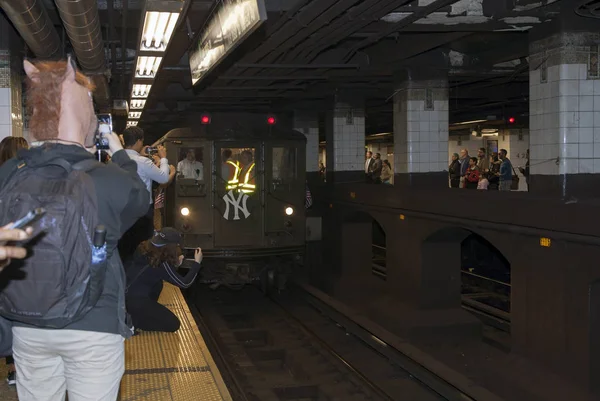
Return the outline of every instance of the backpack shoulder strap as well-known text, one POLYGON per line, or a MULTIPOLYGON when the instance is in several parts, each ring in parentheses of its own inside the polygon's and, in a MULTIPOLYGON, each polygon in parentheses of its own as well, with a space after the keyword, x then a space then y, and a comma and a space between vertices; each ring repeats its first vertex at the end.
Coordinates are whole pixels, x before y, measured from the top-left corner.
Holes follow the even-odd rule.
POLYGON ((86 159, 72 165, 72 169, 77 171, 81 171, 87 173, 88 173, 101 165, 101 163, 94 159, 86 159))

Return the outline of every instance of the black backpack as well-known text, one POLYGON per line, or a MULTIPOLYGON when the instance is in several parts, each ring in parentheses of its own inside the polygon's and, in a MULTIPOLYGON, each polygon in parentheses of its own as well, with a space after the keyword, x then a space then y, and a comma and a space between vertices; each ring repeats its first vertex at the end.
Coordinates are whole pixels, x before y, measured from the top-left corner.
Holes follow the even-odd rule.
POLYGON ((81 318, 94 307, 103 290, 107 265, 106 246, 94 247, 92 242, 95 229, 99 224, 95 184, 87 173, 102 165, 91 158, 72 165, 64 159, 55 159, 40 166, 28 166, 24 161, 20 161, 15 171, 0 190, 0 222, 2 226, 25 216, 31 209, 44 208, 47 213, 33 226, 41 231, 29 244, 29 256, 22 261, 15 261, 3 272, 15 277, 9 279, 0 293, 0 315, 10 320, 45 328, 61 328, 81 318))

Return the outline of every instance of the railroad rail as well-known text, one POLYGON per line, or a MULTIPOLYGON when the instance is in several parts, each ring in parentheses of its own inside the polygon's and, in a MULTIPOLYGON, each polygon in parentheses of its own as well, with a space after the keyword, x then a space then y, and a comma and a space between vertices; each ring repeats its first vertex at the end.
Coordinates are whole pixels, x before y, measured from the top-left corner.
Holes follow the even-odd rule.
POLYGON ((226 381, 230 384, 230 391, 236 400, 290 400, 294 399, 319 400, 405 400, 409 401, 472 400, 501 401, 498 397, 466 380, 458 384, 447 381, 439 371, 424 366, 413 357, 419 352, 412 348, 407 352, 408 344, 394 344, 366 328, 313 288, 301 283, 283 293, 266 296, 255 288, 249 287, 237 292, 225 291, 199 291, 188 299, 190 307, 226 381))

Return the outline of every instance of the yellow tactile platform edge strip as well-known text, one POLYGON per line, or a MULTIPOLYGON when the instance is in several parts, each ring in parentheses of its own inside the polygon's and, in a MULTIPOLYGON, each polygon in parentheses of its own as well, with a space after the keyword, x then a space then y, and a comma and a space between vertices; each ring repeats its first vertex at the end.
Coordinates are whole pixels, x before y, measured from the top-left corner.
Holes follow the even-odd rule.
POLYGON ((121 386, 120 401, 136 401, 140 400, 157 401, 186 401, 190 400, 217 401, 232 401, 231 396, 195 322, 187 304, 178 288, 166 283, 158 301, 167 307, 177 315, 181 322, 181 327, 177 333, 142 333, 126 342, 126 370, 121 386))

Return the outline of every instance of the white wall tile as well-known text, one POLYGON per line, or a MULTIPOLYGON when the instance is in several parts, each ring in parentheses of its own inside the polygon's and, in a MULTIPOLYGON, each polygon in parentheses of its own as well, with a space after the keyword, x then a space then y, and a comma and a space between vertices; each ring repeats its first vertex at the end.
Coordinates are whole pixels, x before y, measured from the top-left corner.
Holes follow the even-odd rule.
POLYGON ((594 94, 594 90, 593 81, 584 80, 580 80, 579 83, 579 95, 582 96, 587 96, 592 95, 594 94))
POLYGON ((579 94, 579 81, 577 80, 561 80, 559 83, 559 92, 560 96, 578 96, 579 94))
POLYGON ((580 112, 587 111, 593 111, 594 109, 594 97, 592 96, 580 96, 579 99, 579 110, 580 112))
POLYGON ((577 146, 579 146, 579 158, 593 158, 594 156, 594 152, 593 143, 581 143, 577 146))

